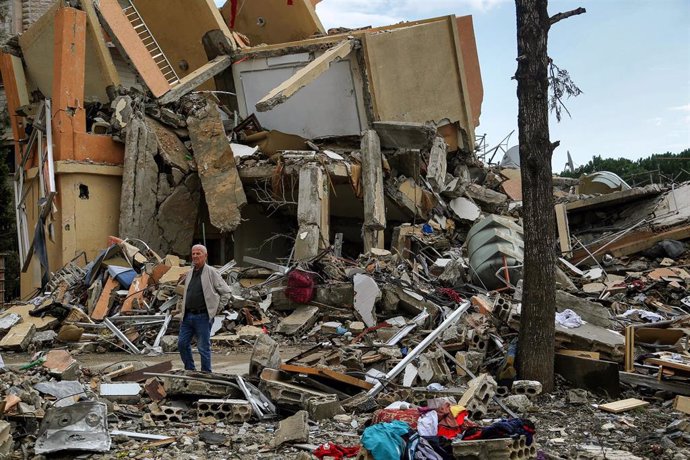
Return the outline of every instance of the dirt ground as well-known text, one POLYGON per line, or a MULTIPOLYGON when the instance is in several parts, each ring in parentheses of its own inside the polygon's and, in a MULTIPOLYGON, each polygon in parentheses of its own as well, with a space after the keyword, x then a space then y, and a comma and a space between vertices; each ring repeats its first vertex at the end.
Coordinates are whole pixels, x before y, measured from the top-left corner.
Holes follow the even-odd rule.
MULTIPOLYGON (((173 369, 183 369, 183 365, 179 354, 175 352, 166 353, 156 356, 134 355, 123 352, 111 352, 103 353, 85 352, 73 353, 74 358, 78 360, 82 366, 96 372, 103 370, 108 367, 112 367, 119 363, 135 361, 142 362, 148 366, 165 361, 172 360, 173 369)), ((212 350, 212 364, 214 372, 226 374, 243 374, 248 372, 251 353, 251 346, 241 346, 237 347, 212 350)), ((6 366, 13 369, 31 361, 32 353, 20 353, 2 352, 2 358, 6 366)), ((287 345, 281 348, 281 356, 285 359, 289 359, 310 347, 306 346, 287 345)), ((199 355, 194 348, 194 354, 197 367, 199 366, 199 355)))

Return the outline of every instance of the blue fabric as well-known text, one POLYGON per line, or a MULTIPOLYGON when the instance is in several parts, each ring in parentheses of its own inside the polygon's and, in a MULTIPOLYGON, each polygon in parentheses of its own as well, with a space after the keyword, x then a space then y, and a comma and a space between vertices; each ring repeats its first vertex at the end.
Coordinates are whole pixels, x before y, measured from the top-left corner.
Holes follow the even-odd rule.
POLYGON ((362 444, 371 454, 375 460, 400 460, 404 452, 406 441, 401 437, 407 434, 410 428, 407 423, 400 421, 394 421, 389 423, 381 423, 370 426, 364 430, 361 440, 362 444))
POLYGON ((115 266, 109 266, 108 269, 110 276, 116 279, 124 289, 129 289, 130 285, 137 274, 133 269, 127 267, 115 266))
POLYGON ((192 352, 191 343, 194 336, 197 338, 197 346, 201 359, 201 370, 204 372, 211 372, 211 363, 210 340, 211 323, 207 311, 199 314, 185 313, 184 317, 181 323, 178 339, 178 348, 186 370, 196 370, 192 352))

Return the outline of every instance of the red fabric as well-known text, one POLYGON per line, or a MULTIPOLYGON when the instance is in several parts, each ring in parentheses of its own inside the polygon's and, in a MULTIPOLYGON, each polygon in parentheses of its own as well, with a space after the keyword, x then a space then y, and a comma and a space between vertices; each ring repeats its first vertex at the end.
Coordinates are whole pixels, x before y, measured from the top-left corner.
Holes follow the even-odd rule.
POLYGON ((338 445, 333 443, 328 442, 315 449, 312 453, 313 455, 320 459, 326 456, 331 457, 337 460, 356 456, 359 452, 361 446, 347 447, 338 445))
POLYGON ((237 13, 238 5, 238 0, 231 0, 231 15, 229 27, 234 30, 234 26, 237 13))
POLYGON ((462 303, 463 301, 462 297, 454 290, 451 288, 440 288, 439 287, 438 292, 446 296, 454 302, 457 303, 462 303))
POLYGON ((382 423, 396 421, 394 420, 402 421, 408 424, 412 430, 416 430, 419 417, 420 417, 420 413, 418 409, 396 410, 398 409, 380 409, 374 412, 372 420, 372 424, 382 423))
POLYGON ((439 412, 439 416, 438 435, 449 439, 453 439, 460 434, 464 432, 467 428, 476 426, 478 425, 467 418, 468 412, 467 410, 460 412, 453 420, 450 412, 446 415, 444 412, 444 408, 440 408, 436 410, 439 412))
POLYGON ((315 291, 313 278, 311 274, 298 270, 293 270, 288 275, 288 279, 286 293, 287 298, 294 302, 304 304, 308 303, 313 299, 315 291))
POLYGON ((294 5, 293 4, 293 0, 287 0, 287 4, 290 6, 294 5))

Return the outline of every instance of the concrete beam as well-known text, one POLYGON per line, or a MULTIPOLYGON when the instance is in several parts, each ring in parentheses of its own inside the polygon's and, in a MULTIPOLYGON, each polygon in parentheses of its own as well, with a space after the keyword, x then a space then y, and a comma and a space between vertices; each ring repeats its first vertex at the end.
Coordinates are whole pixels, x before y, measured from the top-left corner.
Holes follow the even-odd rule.
POLYGON ((309 164, 300 171, 297 217, 299 228, 295 244, 295 260, 306 260, 314 257, 329 244, 329 224, 330 210, 329 187, 327 177, 322 167, 316 164, 309 164))
POLYGON ((384 248, 384 238, 383 231, 386 226, 385 203, 381 149, 378 134, 373 130, 368 130, 363 133, 361 144, 362 166, 362 178, 364 205, 364 224, 363 228, 364 252, 368 252, 372 248, 384 248))

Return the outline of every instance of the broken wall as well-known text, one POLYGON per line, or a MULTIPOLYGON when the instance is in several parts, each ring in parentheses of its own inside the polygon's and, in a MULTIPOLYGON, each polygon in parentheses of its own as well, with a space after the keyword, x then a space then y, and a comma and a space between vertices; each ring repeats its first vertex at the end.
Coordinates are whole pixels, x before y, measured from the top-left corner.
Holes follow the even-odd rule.
POLYGON ((358 135, 367 126, 367 118, 364 108, 364 85, 361 68, 352 54, 347 58, 332 64, 329 69, 286 101, 265 112, 256 112, 255 104, 282 82, 322 54, 324 50, 283 55, 252 56, 248 59, 233 65, 232 69, 236 84, 240 114, 246 116, 254 113, 263 126, 309 138, 336 135, 358 135))
POLYGON ((311 0, 295 0, 287 3, 283 0, 263 0, 259 2, 244 1, 238 8, 236 2, 227 1, 220 11, 228 27, 241 33, 248 37, 252 45, 282 43, 302 40, 317 34, 325 34, 325 30, 315 12, 314 5, 311 0), (237 8, 232 8, 234 2, 237 8))
MULTIPOLYGON (((19 44, 21 48, 26 69, 27 83, 29 93, 38 90, 47 98, 52 98, 54 69, 55 13, 58 8, 58 1, 44 15, 19 37, 19 44)), ((106 93, 100 66, 99 50, 95 41, 90 34, 86 34, 84 101, 90 102, 95 101, 108 102, 108 98, 106 93)))
MULTIPOLYGON (((209 61, 202 42, 204 35, 211 30, 219 29, 225 33, 229 33, 224 21, 214 3, 209 0, 134 0, 133 3, 179 78, 183 78, 209 61)), ((199 90, 216 90, 212 79, 199 86, 199 90)))
POLYGON ((149 117, 142 118, 136 115, 127 122, 125 130, 125 159, 122 183, 126 184, 121 197, 118 235, 124 238, 137 238, 146 242, 153 250, 164 254, 168 253, 182 255, 188 254, 195 231, 200 202, 200 183, 193 164, 191 154, 179 137, 169 128, 149 117))
MULTIPOLYGON (((122 166, 85 164, 70 162, 56 162, 56 186, 60 192, 56 199, 56 211, 53 215, 53 221, 48 220, 54 238, 50 239, 50 232, 46 231, 46 247, 50 271, 55 271, 84 251, 88 260, 93 260, 106 244, 105 236, 117 234, 120 199, 122 166)), ((33 290, 40 287, 40 266, 37 258, 33 257, 26 272, 21 273, 21 297, 29 295, 33 290)), ((27 215, 29 232, 32 237, 38 216, 38 208, 34 206, 27 206, 27 215)), ((38 186, 33 186, 26 203, 34 203, 38 201, 38 186)), ((29 178, 36 176, 36 169, 34 168, 27 173, 29 178)))
MULTIPOLYGON (((466 71, 472 73, 472 88, 481 87, 478 63, 469 56, 470 68, 466 70, 455 16, 446 17, 413 22, 278 45, 257 47, 243 51, 233 69, 241 115, 246 116, 256 111, 256 103, 304 66, 345 40, 359 40, 362 49, 356 49, 345 58, 331 62, 324 71, 287 99, 256 115, 267 127, 307 137, 354 134, 358 122, 360 131, 377 121, 456 123, 461 132, 460 147, 473 151, 475 121, 466 71)), ((464 46, 470 51, 474 44, 468 38, 464 46)), ((470 28, 465 28, 464 36, 472 35, 470 28)))

